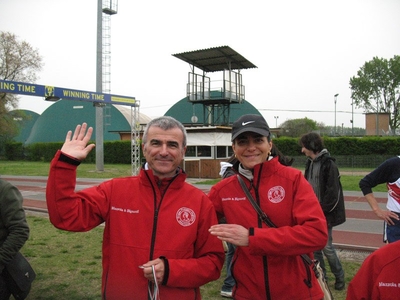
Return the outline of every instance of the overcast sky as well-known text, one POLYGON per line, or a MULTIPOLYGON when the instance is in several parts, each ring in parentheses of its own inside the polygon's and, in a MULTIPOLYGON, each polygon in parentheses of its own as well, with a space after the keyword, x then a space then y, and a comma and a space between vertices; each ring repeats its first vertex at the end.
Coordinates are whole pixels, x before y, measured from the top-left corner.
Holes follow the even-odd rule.
MULTIPOLYGON (((400 54, 400 0, 394 0, 284 0, 280 1, 262 0, 249 1, 227 0, 204 0, 200 1, 176 0, 135 1, 131 0, 118 0, 118 13, 111 17, 111 94, 133 96, 140 101, 140 112, 152 117, 163 115, 172 105, 186 96, 187 73, 191 71, 189 64, 171 55, 173 54, 228 45, 258 67, 241 71, 247 100, 261 112, 272 128, 288 119, 307 117, 327 125, 334 125, 334 95, 338 94, 336 109, 337 126, 351 127, 351 103, 349 81, 365 63, 375 57, 390 59, 400 54)), ((96 91, 96 58, 97 0, 0 0, 0 30, 13 33, 39 51, 45 64, 36 84, 92 91, 96 91)), ((50 105, 38 97, 21 96, 20 108, 41 113, 50 105)), ((365 127, 363 111, 354 107, 354 127, 365 127)), ((222 73, 214 73, 210 76, 222 80, 222 73)))

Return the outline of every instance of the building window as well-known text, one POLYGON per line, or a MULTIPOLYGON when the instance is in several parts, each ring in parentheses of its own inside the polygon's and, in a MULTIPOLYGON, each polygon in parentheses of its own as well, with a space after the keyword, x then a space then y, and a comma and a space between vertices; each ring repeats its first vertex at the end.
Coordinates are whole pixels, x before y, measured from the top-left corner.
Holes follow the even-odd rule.
POLYGON ((211 157, 211 146, 197 146, 197 157, 211 157))
POLYGON ((217 146, 217 158, 226 158, 227 156, 227 147, 225 146, 217 146))
POLYGON ((233 155, 233 151, 231 146, 217 146, 217 157, 215 158, 227 158, 233 155))
POLYGON ((185 155, 187 157, 196 157, 196 146, 187 146, 187 149, 185 155))
POLYGON ((188 157, 212 157, 211 148, 211 146, 187 146, 187 148, 185 156, 188 157))

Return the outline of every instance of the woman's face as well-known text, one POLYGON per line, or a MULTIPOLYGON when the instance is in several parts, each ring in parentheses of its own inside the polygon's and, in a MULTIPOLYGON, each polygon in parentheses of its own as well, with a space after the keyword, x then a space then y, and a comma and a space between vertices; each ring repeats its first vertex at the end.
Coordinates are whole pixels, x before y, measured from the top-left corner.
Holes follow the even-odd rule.
POLYGON ((233 142, 232 147, 237 159, 241 162, 242 166, 246 169, 253 170, 254 166, 267 160, 267 158, 271 150, 272 142, 268 141, 267 137, 255 133, 249 132, 245 132, 237 137, 233 142))

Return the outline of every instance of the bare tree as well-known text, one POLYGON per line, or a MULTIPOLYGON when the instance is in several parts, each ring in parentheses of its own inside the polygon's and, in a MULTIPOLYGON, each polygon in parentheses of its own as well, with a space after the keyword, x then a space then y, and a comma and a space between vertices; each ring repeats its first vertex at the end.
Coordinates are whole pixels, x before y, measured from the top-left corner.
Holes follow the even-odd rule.
MULTIPOLYGON (((34 83, 38 78, 38 72, 42 70, 43 64, 42 58, 37 49, 33 49, 31 45, 25 41, 21 41, 12 33, 0 31, 0 79, 4 80, 34 83)), ((4 138, 10 138, 14 134, 15 136, 16 129, 9 113, 9 111, 17 107, 19 98, 17 94, 4 93, 0 93, 0 135, 4 143, 4 138)))

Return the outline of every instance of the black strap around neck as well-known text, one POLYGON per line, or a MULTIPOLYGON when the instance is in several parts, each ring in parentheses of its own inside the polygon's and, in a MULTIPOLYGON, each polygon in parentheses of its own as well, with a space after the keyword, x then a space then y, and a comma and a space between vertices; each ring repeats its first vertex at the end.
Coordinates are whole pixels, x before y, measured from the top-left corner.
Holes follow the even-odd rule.
POLYGON ((262 221, 270 227, 276 228, 277 227, 261 209, 254 199, 253 198, 247 187, 242 178, 238 175, 237 176, 238 180, 242 188, 253 207, 255 209, 259 216, 262 221))
MULTIPOLYGON (((274 228, 278 228, 277 227, 262 210, 256 202, 249 191, 245 183, 242 178, 238 174, 237 176, 238 180, 242 188, 253 207, 256 211, 263 222, 270 227, 274 228)), ((313 270, 317 277, 319 276, 318 272, 317 271, 315 265, 309 256, 305 254, 300 255, 304 261, 309 265, 312 266, 313 270)))

